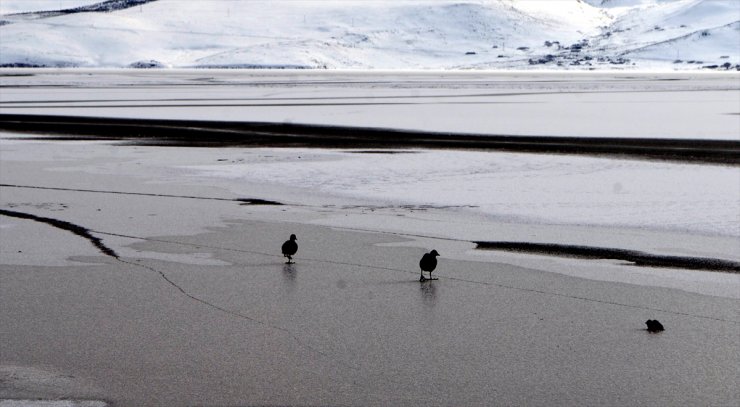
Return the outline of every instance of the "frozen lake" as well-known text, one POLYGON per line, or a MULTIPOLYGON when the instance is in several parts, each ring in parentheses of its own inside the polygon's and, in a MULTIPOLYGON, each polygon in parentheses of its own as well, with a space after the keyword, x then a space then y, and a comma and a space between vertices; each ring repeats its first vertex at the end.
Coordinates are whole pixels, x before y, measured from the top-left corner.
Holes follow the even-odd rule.
MULTIPOLYGON (((9 126, 10 114, 86 116, 84 129, 100 128, 86 141, 53 124, 46 130, 62 138, 39 138, 18 126, 0 132, 0 309, 0 380, 0 404, 12 399, 106 400, 116 405, 542 405, 737 404, 737 314, 740 274, 681 265, 676 259, 716 259, 737 266, 740 261, 740 172, 738 164, 611 154, 539 154, 490 149, 400 147, 390 139, 387 148, 248 147, 220 144, 169 147, 160 140, 120 137, 115 119, 130 118, 144 126, 157 126, 143 119, 265 121, 476 133, 481 137, 500 135, 591 137, 659 137, 691 144, 719 140, 732 148, 738 141, 738 75, 378 73, 159 71, 11 71, 0 73, 0 126, 9 126), (610 256, 574 257, 567 252, 581 246, 639 253, 670 262, 657 268, 610 256), (476 250, 476 241, 551 245, 567 254, 476 250), (433 247, 442 254, 435 281, 419 284, 418 258, 433 247), (285 265, 278 246, 292 233, 298 234, 296 265, 285 265), (646 333, 644 320, 658 318, 667 328, 662 334, 646 333), (271 200, 283 205, 250 205, 251 199, 271 200)), ((199 130, 168 126, 170 132, 199 130)))
MULTIPOLYGON (((615 146, 639 139, 679 140, 687 146, 707 141, 733 143, 728 162, 736 163, 740 144, 740 75, 732 73, 600 73, 360 72, 194 70, 0 70, 0 113, 144 120, 202 120, 212 122, 261 122, 347 126, 351 128, 381 128, 497 137, 502 135, 583 138, 612 138, 615 146)), ((244 150, 240 161, 194 166, 187 169, 207 176, 274 185, 370 201, 376 205, 401 204, 472 208, 487 215, 516 223, 594 225, 740 237, 740 176, 736 166, 612 159, 565 155, 505 154, 465 151, 415 151, 411 154, 346 154, 341 151, 303 152, 303 160, 292 160, 293 152, 271 161, 257 158, 262 154, 244 150)), ((92 127, 98 136, 116 138, 119 124, 101 122, 92 127)), ((240 133, 227 129, 204 134, 193 141, 193 146, 225 132, 240 133)), ((391 132, 378 142, 392 148, 397 141, 391 132)), ((61 126, 52 124, 42 131, 61 131, 61 126)))
MULTIPOLYGON (((444 134, 468 133, 487 140, 505 135, 608 139, 617 147, 643 139, 658 139, 666 145, 686 146, 722 142, 729 166, 679 160, 642 160, 640 156, 563 155, 409 148, 399 150, 393 133, 378 135, 380 147, 386 143, 390 151, 368 150, 377 154, 359 154, 341 149, 301 150, 222 149, 222 158, 215 162, 181 159, 171 163, 183 176, 236 185, 257 185, 267 198, 303 205, 314 195, 320 205, 412 208, 455 216, 438 227, 435 235, 471 241, 492 240, 490 227, 462 220, 461 216, 484 216, 485 225, 495 224, 498 240, 523 241, 534 232, 502 232, 550 225, 603 228, 603 232, 558 234, 539 231, 540 242, 648 249, 673 254, 712 254, 737 260, 737 240, 740 236, 740 173, 736 164, 740 142, 740 75, 732 73, 612 73, 348 72, 195 70, 15 70, 0 71, 0 113, 7 115, 46 115, 46 121, 61 116, 134 120, 156 129, 145 137, 157 137, 158 122, 144 120, 188 120, 170 132, 193 131, 198 122, 263 122, 343 126, 351 138, 352 128, 388 128, 444 134), (653 233, 684 234, 692 237, 675 244, 653 233), (729 239, 729 243, 694 244, 696 235, 708 239, 729 239)), ((238 140, 240 130, 218 129, 184 140, 178 145, 199 145, 225 133, 238 140)), ((115 132, 122 124, 103 120, 91 127, 98 137, 126 137, 115 132)), ((395 220, 382 226, 402 231, 425 227, 395 220)), ((352 217, 342 222, 365 228, 375 223, 352 217)), ((40 131, 69 132, 52 123, 40 131)), ((267 139, 292 128, 272 130, 267 139)), ((169 162, 165 155, 151 160, 169 162)), ((112 173, 117 169, 95 168, 112 173)))
POLYGON ((0 70, 0 112, 7 114, 40 114, 149 119, 176 119, 320 124, 498 135, 740 140, 740 76, 736 73, 644 73, 576 72, 570 73, 393 72, 193 70, 0 70))

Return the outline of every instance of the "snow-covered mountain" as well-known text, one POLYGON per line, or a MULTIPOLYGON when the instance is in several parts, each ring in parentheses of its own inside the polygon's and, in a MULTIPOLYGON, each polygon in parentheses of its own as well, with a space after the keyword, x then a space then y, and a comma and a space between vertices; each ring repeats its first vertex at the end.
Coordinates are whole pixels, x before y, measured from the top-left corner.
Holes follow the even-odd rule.
POLYGON ((740 69, 740 0, 299 0, 1 0, 0 5, 0 66, 153 67, 308 68, 352 69, 630 69, 740 69))

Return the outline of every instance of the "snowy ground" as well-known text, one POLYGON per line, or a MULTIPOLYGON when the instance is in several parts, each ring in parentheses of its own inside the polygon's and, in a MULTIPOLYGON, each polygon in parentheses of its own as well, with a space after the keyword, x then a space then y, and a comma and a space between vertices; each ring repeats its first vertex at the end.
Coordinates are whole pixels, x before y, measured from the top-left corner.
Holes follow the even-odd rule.
POLYGON ((479 0, 455 1, 450 0, 296 1, 255 0, 247 1, 218 0, 198 1, 158 0, 109 13, 56 13, 52 11, 96 3, 82 0, 4 0, 0 6, 0 65, 63 67, 192 67, 358 69, 546 69, 570 70, 613 69, 691 70, 706 69, 736 70, 740 65, 740 3, 733 1, 695 0, 666 1, 650 0, 608 2, 571 0, 535 1, 479 0), (14 14, 45 10, 53 13, 14 14))
POLYGON ((0 14, 9 14, 29 12, 34 12, 50 10, 57 10, 71 8, 93 4, 101 2, 98 0, 24 0, 20 1, 14 0, 6 1, 4 0, 0 5, 0 14))

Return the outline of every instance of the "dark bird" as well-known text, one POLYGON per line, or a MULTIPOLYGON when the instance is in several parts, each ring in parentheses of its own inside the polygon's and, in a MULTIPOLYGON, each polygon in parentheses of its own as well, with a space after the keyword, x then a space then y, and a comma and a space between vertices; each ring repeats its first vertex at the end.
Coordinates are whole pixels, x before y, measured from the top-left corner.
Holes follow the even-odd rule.
POLYGON ((429 272, 429 280, 437 280, 437 278, 432 278, 432 273, 435 269, 437 265, 437 261, 436 257, 440 254, 435 250, 433 250, 429 253, 424 254, 419 263, 420 269, 420 281, 422 282, 428 279, 423 275, 424 270, 425 271, 429 272))
POLYGON ((298 248, 296 241, 297 239, 295 234, 291 234, 290 239, 282 244, 282 254, 289 259, 286 264, 293 264, 292 260, 292 256, 297 252, 298 248))
POLYGON ((664 331, 664 328, 662 324, 657 320, 647 320, 646 323, 647 327, 647 331, 653 333, 657 332, 664 331))

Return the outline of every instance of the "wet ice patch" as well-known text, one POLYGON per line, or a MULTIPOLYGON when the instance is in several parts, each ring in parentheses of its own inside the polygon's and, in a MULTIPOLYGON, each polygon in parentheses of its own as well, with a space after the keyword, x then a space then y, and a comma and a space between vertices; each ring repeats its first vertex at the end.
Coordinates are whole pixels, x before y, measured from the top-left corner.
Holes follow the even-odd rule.
POLYGON ((190 265, 207 266, 228 266, 230 263, 215 259, 211 253, 168 253, 149 251, 134 251, 126 249, 121 251, 123 257, 131 257, 139 259, 147 259, 163 261, 174 263, 178 263, 190 265))

